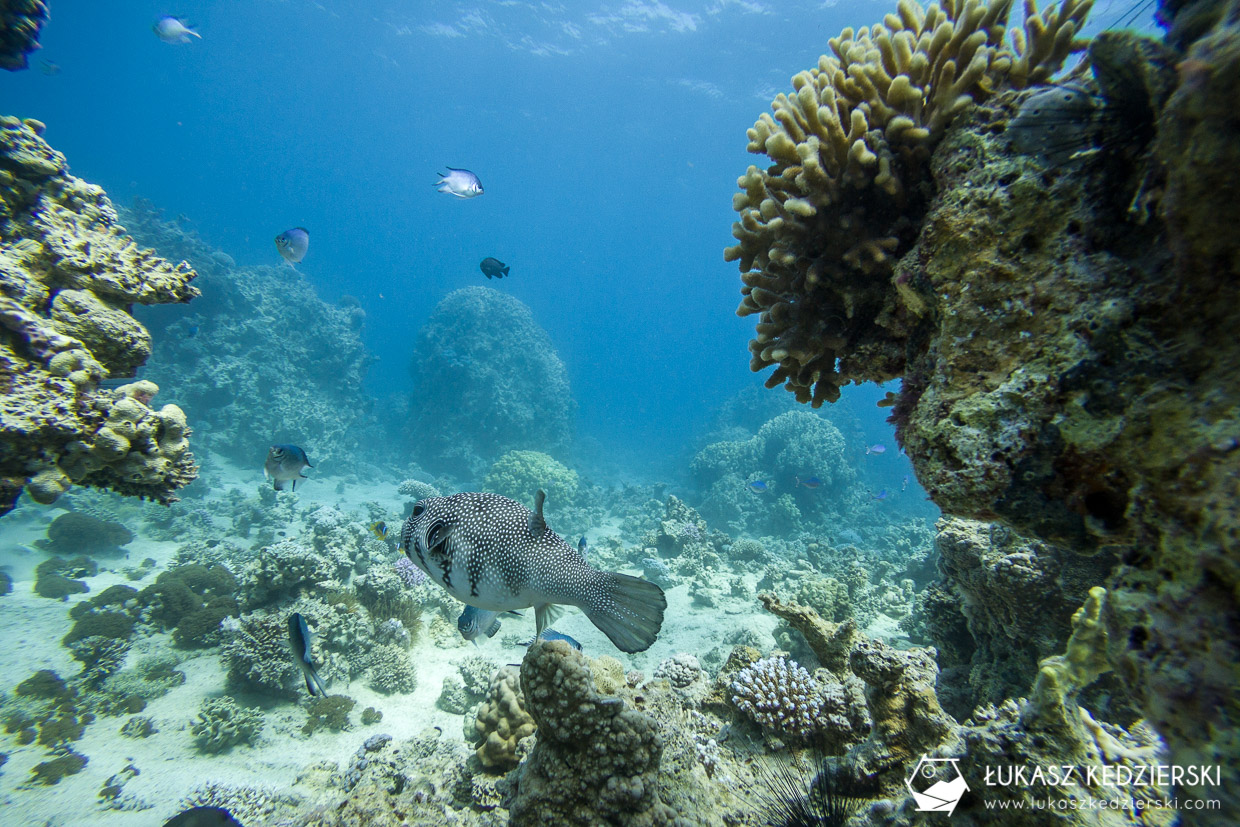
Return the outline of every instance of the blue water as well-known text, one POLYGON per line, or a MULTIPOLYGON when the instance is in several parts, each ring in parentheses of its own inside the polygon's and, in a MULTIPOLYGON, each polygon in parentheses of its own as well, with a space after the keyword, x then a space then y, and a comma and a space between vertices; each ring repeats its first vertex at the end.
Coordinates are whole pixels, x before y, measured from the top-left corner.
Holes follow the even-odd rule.
MULTIPOLYGON (((67 155, 75 175, 102 185, 119 205, 144 196, 244 264, 279 263, 272 238, 292 225, 310 228, 312 249, 300 268, 325 300, 357 295, 367 313, 364 340, 380 361, 369 370, 369 390, 378 397, 409 391, 408 362, 413 337, 435 304, 454 288, 486 282, 476 263, 492 255, 512 266, 512 276, 495 285, 527 303, 565 361, 579 407, 579 435, 647 460, 675 452, 723 399, 760 379, 746 370, 752 320, 736 318, 739 275, 721 256, 730 239, 735 179, 756 157, 745 153, 745 131, 798 70, 811 66, 840 28, 883 18, 891 3, 625 2, 563 7, 521 3, 202 2, 121 4, 57 0, 30 71, 0 75, 5 112, 46 121, 48 142, 67 155), (447 165, 474 170, 487 190, 468 202, 437 193, 432 185, 447 165), (156 16, 172 12, 194 25, 203 38, 184 45, 165 45, 150 30, 156 16), (54 76, 39 72, 41 60, 61 67, 54 76)), ((1119 4, 1095 17, 1098 26, 1129 10, 1119 4)), ((867 388, 864 407, 882 394, 867 388)))

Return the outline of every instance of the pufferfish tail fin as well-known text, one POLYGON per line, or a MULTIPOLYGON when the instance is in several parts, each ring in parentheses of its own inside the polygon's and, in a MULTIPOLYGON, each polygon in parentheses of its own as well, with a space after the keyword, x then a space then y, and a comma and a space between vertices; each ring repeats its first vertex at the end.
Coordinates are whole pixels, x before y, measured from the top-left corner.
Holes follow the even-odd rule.
POLYGON ((660 631, 667 603, 663 590, 652 582, 625 574, 595 571, 588 590, 589 598, 579 605, 592 623, 605 634, 622 651, 629 653, 644 651, 652 645, 660 631))

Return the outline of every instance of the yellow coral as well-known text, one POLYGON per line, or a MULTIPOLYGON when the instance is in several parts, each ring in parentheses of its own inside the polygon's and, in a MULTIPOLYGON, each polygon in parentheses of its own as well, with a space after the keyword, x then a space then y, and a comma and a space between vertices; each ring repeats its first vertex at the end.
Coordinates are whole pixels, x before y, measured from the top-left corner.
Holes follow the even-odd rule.
POLYGON ((832 53, 792 79, 793 94, 780 93, 747 134, 749 152, 768 155, 774 163, 765 171, 751 165, 739 181, 732 205, 740 215, 732 230, 738 243, 725 251, 725 260, 740 262, 743 286, 738 315, 759 314, 755 338, 750 344, 752 371, 776 367, 766 383, 769 388, 782 383, 802 401, 817 405, 838 399, 840 386, 855 381, 892 379, 902 365, 901 318, 926 312, 924 302, 888 284, 895 263, 916 237, 914 221, 925 202, 926 158, 953 118, 962 109, 1002 85, 1019 88, 1048 79, 1070 53, 1085 46, 1075 39, 1093 0, 1065 0, 1043 12, 1026 0, 1024 25, 1005 42, 1005 26, 1013 0, 948 0, 924 8, 914 0, 900 0, 896 12, 870 28, 846 29, 829 43, 832 53))

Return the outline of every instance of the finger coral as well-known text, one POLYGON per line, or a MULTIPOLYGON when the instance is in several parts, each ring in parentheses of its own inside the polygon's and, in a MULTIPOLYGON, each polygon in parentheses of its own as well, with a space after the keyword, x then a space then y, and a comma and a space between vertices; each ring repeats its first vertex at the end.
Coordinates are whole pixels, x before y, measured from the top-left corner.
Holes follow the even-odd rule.
POLYGON ((874 26, 844 30, 814 68, 794 76, 792 95, 781 93, 748 133, 748 152, 767 155, 774 163, 765 170, 750 165, 732 202, 741 219, 732 226, 738 243, 725 251, 725 260, 740 262, 743 284, 738 316, 759 315, 756 334, 749 346, 753 371, 775 366, 766 386, 785 385, 800 401, 818 405, 838 400, 840 388, 851 381, 885 381, 901 374, 905 338, 928 306, 911 284, 892 284, 893 265, 913 245, 932 187, 927 164, 931 149, 959 110, 1003 87, 1020 88, 1047 80, 1081 44, 1074 38, 1091 6, 1090 0, 1066 0, 1041 12, 1027 0, 1024 26, 1004 35, 1012 0, 949 0, 924 8, 914 0, 900 0, 898 11, 874 26))

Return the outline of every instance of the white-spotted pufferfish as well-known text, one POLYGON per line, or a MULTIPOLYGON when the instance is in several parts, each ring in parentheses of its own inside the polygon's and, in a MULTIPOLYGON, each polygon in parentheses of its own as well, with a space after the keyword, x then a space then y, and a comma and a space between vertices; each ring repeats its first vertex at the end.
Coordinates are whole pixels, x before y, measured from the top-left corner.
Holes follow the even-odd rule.
POLYGON ((542 514, 545 495, 541 490, 536 493, 534 512, 513 499, 490 493, 460 493, 447 497, 430 497, 418 501, 402 529, 400 547, 414 563, 458 600, 482 610, 501 612, 534 607, 538 635, 552 623, 554 605, 576 605, 623 652, 640 652, 651 646, 660 631, 667 602, 661 587, 641 578, 591 568, 579 550, 569 544, 547 526, 542 514))

